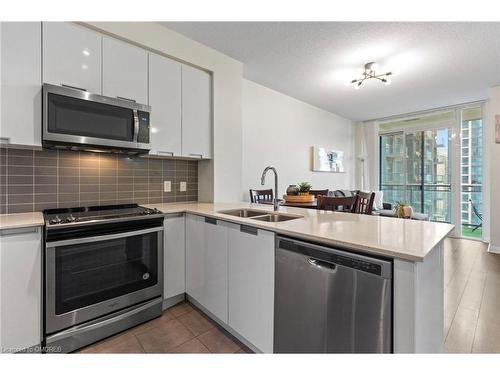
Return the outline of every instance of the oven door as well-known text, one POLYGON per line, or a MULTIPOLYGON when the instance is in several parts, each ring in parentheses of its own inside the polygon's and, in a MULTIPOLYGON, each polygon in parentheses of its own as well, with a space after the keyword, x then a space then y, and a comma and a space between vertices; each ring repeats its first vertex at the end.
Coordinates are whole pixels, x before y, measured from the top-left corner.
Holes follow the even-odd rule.
POLYGON ((132 101, 102 96, 73 88, 43 84, 43 145, 48 146, 62 144, 67 146, 74 145, 88 148, 93 146, 120 149, 149 149, 149 107, 132 101))
POLYGON ((163 227, 155 227, 130 232, 49 242, 46 245, 46 335, 107 314, 162 295, 163 275, 163 227))

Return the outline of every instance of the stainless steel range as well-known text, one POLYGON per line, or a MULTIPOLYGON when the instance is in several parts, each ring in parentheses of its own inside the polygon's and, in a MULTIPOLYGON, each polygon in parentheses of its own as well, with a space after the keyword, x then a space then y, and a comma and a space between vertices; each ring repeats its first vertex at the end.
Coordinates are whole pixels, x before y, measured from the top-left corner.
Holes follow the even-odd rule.
POLYGON ((45 224, 45 345, 58 351, 69 352, 160 315, 162 308, 163 262, 163 215, 160 211, 132 204, 123 205, 44 210, 45 224))

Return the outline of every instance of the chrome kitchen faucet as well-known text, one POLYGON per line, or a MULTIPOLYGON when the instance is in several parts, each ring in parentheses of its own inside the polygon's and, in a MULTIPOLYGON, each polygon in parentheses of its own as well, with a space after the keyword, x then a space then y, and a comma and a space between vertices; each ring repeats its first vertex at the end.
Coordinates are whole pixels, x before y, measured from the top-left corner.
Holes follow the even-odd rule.
POLYGON ((261 185, 265 185, 265 178, 268 171, 271 170, 274 172, 275 178, 275 188, 274 192, 273 205, 274 211, 278 211, 279 206, 278 201, 279 203, 278 196, 278 176, 277 172, 275 168, 271 166, 267 166, 264 170, 261 177, 261 185))

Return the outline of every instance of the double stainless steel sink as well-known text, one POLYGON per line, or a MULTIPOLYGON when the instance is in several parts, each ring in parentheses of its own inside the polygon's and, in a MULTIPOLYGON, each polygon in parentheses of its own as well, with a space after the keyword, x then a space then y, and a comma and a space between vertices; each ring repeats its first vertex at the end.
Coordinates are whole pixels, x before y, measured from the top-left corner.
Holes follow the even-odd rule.
POLYGON ((258 210, 242 208, 243 209, 237 209, 218 211, 218 213, 239 217, 246 218, 250 218, 256 220, 267 222, 281 222, 301 218, 304 216, 275 212, 271 212, 262 210, 258 210))

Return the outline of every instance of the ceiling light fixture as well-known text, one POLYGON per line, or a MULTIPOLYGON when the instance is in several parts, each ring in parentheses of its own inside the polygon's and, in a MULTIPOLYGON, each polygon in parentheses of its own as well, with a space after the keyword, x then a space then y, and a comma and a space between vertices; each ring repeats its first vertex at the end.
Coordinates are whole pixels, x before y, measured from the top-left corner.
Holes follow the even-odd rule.
POLYGON ((362 73, 363 77, 361 78, 352 80, 351 83, 355 89, 359 89, 365 80, 372 79, 376 79, 380 81, 386 85, 390 85, 392 80, 388 77, 392 75, 392 72, 388 72, 380 74, 377 74, 375 70, 379 67, 375 62, 369 62, 364 65, 364 72, 362 73))

